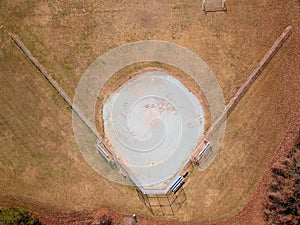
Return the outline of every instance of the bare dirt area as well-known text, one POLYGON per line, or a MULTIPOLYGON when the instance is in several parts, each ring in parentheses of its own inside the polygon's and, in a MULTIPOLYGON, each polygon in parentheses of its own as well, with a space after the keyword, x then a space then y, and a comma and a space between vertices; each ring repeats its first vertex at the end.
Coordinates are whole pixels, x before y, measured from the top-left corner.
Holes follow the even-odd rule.
POLYGON ((3 0, 0 7, 0 175, 0 206, 14 205, 23 207, 39 215, 43 223, 50 224, 84 224, 95 219, 103 212, 109 212, 118 221, 122 222, 123 215, 137 214, 141 224, 263 224, 263 203, 272 165, 292 147, 299 133, 300 103, 300 65, 300 27, 300 6, 298 0, 279 1, 259 0, 227 1, 228 12, 202 14, 200 2, 188 0, 144 1, 127 0, 97 1, 84 1, 80 0, 68 1, 15 1, 3 0), (203 59, 216 76, 222 89, 227 103, 283 30, 288 25, 292 25, 293 33, 230 115, 227 121, 226 134, 221 151, 211 166, 204 172, 194 172, 185 186, 187 200, 175 216, 154 218, 139 199, 134 189, 111 182, 95 173, 84 160, 77 148, 72 129, 72 113, 65 103, 20 51, 8 36, 8 31, 15 32, 38 60, 49 69, 55 79, 72 98, 81 76, 91 63, 110 49, 129 42, 152 39, 173 42, 190 49, 203 59))
POLYGON ((203 107, 205 120, 205 131, 210 127, 211 123, 211 118, 210 113, 208 109, 208 103, 206 98, 204 94, 198 84, 188 75, 179 69, 173 66, 158 62, 142 62, 140 63, 133 64, 124 68, 113 75, 107 81, 102 89, 100 95, 99 93, 96 109, 96 119, 97 123, 96 124, 101 137, 105 138, 103 126, 103 120, 102 115, 103 105, 109 95, 116 91, 123 83, 132 78, 138 74, 143 71, 147 71, 154 70, 163 71, 167 72, 176 78, 196 96, 200 103, 203 107))

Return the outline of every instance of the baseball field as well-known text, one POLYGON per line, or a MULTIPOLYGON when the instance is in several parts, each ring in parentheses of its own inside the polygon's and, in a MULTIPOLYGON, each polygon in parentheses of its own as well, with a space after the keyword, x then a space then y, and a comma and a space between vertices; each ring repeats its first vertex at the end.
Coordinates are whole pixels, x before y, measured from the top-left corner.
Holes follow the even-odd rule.
POLYGON ((300 120, 300 4, 298 0, 254 0, 226 1, 227 12, 202 13, 200 1, 187 0, 141 1, 134 0, 88 1, 79 0, 65 1, 45 1, 35 0, 25 1, 2 0, 0 7, 0 191, 0 206, 15 205, 26 209, 38 215, 44 221, 50 224, 83 224, 102 212, 108 212, 118 218, 122 215, 136 214, 143 219, 141 224, 205 224, 218 223, 239 224, 243 221, 247 224, 261 224, 263 220, 263 213, 259 206, 255 206, 255 199, 264 191, 261 185, 267 177, 266 173, 280 155, 287 151, 299 134, 300 120), (77 147, 72 128, 72 111, 9 37, 8 32, 15 32, 37 59, 49 70, 53 77, 72 98, 75 94, 76 88, 82 75, 93 61, 108 51, 123 44, 143 40, 161 40, 174 43, 189 49, 205 61, 217 79, 223 92, 225 103, 229 101, 284 29, 292 25, 292 34, 264 70, 227 119, 225 138, 219 153, 211 166, 204 172, 194 171, 184 188, 188 199, 173 217, 154 217, 139 199, 134 188, 114 183, 96 173, 86 162, 77 147), (233 219, 242 215, 242 220, 233 219))

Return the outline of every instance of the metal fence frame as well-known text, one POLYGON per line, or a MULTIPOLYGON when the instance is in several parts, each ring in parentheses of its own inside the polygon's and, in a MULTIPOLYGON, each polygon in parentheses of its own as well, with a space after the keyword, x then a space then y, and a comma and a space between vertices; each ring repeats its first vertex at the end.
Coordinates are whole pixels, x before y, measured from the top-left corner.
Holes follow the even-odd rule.
POLYGON ((159 194, 143 194, 137 186, 136 190, 140 199, 144 202, 145 205, 153 215, 158 216, 175 215, 176 212, 180 209, 187 198, 183 187, 182 187, 175 192, 170 191, 166 194, 165 195, 159 194))

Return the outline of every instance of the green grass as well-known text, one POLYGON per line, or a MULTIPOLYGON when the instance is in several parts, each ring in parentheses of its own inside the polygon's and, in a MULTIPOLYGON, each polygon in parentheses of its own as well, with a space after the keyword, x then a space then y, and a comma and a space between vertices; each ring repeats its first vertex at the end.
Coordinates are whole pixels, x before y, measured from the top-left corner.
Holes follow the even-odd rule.
POLYGON ((41 225, 38 218, 35 218, 33 215, 26 211, 25 210, 14 207, 9 207, 11 208, 0 208, 0 224, 3 225, 41 225))

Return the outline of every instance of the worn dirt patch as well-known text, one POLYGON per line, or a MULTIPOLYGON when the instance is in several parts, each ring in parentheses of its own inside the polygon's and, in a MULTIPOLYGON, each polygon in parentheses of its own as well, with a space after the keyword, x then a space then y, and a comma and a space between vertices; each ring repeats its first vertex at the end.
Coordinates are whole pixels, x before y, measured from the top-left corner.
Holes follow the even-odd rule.
POLYGON ((169 65, 159 62, 140 62, 142 63, 137 63, 128 66, 119 71, 108 79, 101 91, 99 95, 96 107, 96 125, 101 137, 106 138, 104 134, 103 125, 103 120, 102 113, 103 105, 107 98, 109 96, 119 88, 123 84, 130 79, 144 71, 149 71, 153 70, 164 71, 173 76, 177 79, 191 92, 195 95, 202 106, 203 106, 205 122, 205 132, 210 126, 211 122, 211 118, 209 110, 209 106, 207 100, 200 87, 191 77, 179 69, 173 66, 169 65))

